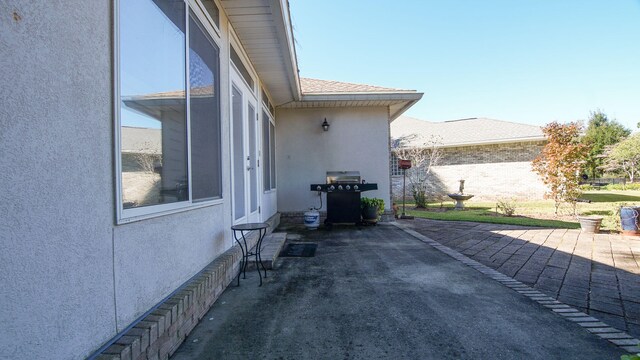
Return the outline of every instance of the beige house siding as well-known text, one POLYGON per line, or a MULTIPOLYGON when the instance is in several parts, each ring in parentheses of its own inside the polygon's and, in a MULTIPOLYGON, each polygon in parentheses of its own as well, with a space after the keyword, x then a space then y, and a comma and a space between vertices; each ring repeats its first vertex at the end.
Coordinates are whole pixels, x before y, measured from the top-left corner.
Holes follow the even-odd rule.
MULTIPOLYGON (((433 169, 433 174, 429 185, 432 193, 441 195, 458 191, 460 178, 465 180, 465 193, 476 195, 473 200, 492 201, 501 198, 532 199, 542 199, 546 188, 537 174, 532 171, 531 162, 540 153, 545 141, 528 142, 497 144, 443 148, 443 155, 438 166, 433 169)), ((401 199, 403 177, 395 174, 392 178, 394 199, 401 199)), ((407 190, 407 196, 410 197, 410 191, 407 190)))

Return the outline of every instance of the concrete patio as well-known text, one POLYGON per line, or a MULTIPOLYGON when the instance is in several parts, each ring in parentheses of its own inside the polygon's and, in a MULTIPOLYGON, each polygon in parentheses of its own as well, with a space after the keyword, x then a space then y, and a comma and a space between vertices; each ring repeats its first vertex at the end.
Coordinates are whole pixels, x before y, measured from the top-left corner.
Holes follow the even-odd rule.
POLYGON ((277 359, 452 359, 471 358, 512 359, 516 358, 539 359, 617 359, 638 342, 593 318, 558 302, 485 266, 408 229, 401 224, 361 228, 334 226, 333 230, 308 231, 298 228, 283 229, 299 241, 318 243, 317 256, 310 258, 280 258, 262 287, 258 287, 258 275, 251 271, 237 288, 234 284, 226 290, 174 355, 173 359, 237 359, 254 358, 277 359), (604 338, 618 338, 618 346, 604 338))

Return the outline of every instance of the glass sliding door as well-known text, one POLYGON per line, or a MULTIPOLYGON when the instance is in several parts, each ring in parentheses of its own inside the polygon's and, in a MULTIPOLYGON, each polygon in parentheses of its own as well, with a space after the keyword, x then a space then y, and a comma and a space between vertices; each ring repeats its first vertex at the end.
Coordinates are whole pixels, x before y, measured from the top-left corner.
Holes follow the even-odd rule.
POLYGON ((232 87, 232 126, 233 176, 232 183, 233 187, 234 223, 255 222, 260 220, 260 200, 259 191, 260 187, 259 180, 260 169, 259 154, 260 144, 258 116, 255 96, 238 72, 232 71, 231 79, 232 87))
POLYGON ((244 128, 243 98, 242 93, 234 84, 232 87, 232 130, 233 134, 232 139, 233 144, 232 146, 233 152, 232 156, 233 160, 233 206, 234 222, 239 222, 246 216, 245 179, 244 128))

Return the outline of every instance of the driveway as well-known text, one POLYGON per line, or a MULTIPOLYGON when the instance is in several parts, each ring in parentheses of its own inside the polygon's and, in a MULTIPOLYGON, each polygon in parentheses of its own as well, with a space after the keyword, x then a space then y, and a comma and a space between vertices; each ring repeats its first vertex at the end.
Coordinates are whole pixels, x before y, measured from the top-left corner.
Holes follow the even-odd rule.
POLYGON ((297 231, 301 236, 296 241, 318 243, 315 258, 281 258, 279 266, 269 276, 262 287, 258 287, 258 275, 251 271, 238 287, 230 285, 174 355, 174 359, 461 359, 469 358, 490 359, 618 359, 625 352, 611 343, 590 333, 576 323, 554 313, 540 304, 434 248, 393 225, 361 228, 334 226, 333 230, 308 231, 299 229, 285 229, 291 234, 297 231))

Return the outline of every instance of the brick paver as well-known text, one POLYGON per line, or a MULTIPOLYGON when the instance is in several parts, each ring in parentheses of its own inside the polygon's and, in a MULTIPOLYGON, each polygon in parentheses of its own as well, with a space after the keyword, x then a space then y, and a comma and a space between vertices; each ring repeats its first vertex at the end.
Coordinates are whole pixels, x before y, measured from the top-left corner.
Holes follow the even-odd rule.
POLYGON ((530 227, 466 222, 453 222, 422 219, 402 220, 403 224, 432 239, 506 275, 524 283, 556 299, 636 337, 640 336, 640 237, 625 237, 615 234, 584 234, 578 230, 534 228, 530 227))

